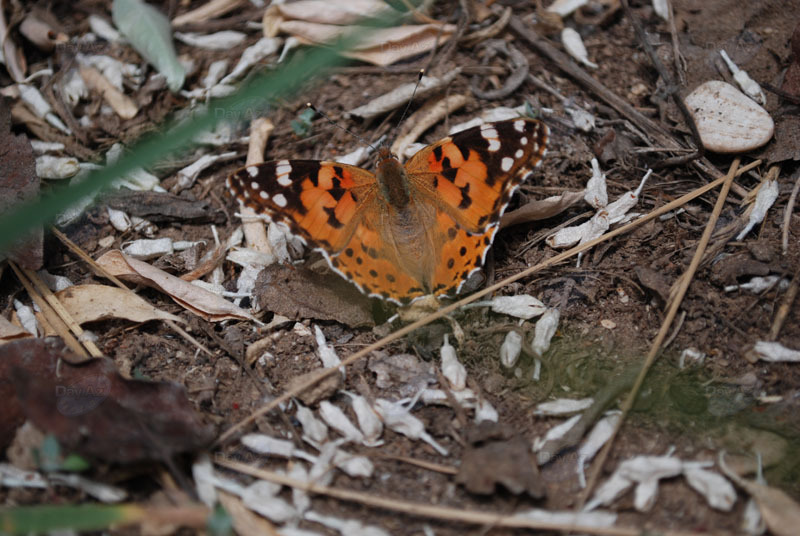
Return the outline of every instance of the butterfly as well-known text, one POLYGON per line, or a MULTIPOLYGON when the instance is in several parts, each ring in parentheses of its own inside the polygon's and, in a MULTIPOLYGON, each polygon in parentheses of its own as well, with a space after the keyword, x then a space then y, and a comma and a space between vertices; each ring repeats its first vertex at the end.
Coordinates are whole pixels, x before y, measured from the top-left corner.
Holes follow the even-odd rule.
POLYGON ((320 251, 335 272, 354 284, 366 294, 404 305, 429 293, 437 296, 457 294, 472 273, 480 270, 497 231, 500 219, 514 192, 525 177, 545 157, 549 135, 549 128, 538 120, 519 118, 477 126, 461 131, 421 149, 403 165, 386 147, 379 148, 377 171, 373 173, 362 168, 330 161, 300 160, 277 160, 241 168, 228 176, 227 185, 233 195, 245 205, 274 222, 284 225, 306 244, 320 251))

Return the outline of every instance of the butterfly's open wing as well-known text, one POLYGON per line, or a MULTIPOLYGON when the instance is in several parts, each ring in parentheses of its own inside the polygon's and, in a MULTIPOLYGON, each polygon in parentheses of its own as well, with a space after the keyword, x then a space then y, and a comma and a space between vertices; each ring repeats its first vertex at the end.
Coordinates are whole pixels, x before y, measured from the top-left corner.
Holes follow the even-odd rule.
POLYGON ((286 224, 292 232, 323 253, 333 269, 352 282, 364 293, 403 303, 426 293, 419 282, 398 268, 399 264, 375 227, 379 220, 375 200, 376 179, 373 174, 360 168, 336 163, 305 160, 281 160, 244 167, 228 177, 228 187, 235 196, 258 213, 266 215, 273 221, 286 224))
POLYGON ((531 169, 540 163, 546 152, 549 131, 546 125, 538 121, 520 118, 471 128, 455 134, 419 151, 406 163, 406 170, 415 192, 437 207, 437 226, 442 230, 444 243, 438 249, 439 259, 430 285, 435 295, 457 293, 471 274, 482 267, 487 253, 497 231, 499 221, 514 191, 531 169))
POLYGON ((371 196, 375 195, 376 182, 373 174, 358 167, 331 162, 307 160, 279 160, 243 167, 227 178, 227 186, 237 198, 260 214, 265 214, 273 221, 286 224, 293 233, 303 239, 312 247, 318 248, 329 254, 335 254, 343 250, 354 234, 359 218, 363 213, 358 207, 370 202, 371 196))
POLYGON ((514 191, 531 169, 540 163, 546 152, 549 130, 545 124, 536 120, 519 118, 474 127, 457 133, 417 152, 406 164, 406 170, 417 191, 425 196, 441 210, 448 213, 461 229, 473 234, 483 234, 493 225, 497 224, 514 191))

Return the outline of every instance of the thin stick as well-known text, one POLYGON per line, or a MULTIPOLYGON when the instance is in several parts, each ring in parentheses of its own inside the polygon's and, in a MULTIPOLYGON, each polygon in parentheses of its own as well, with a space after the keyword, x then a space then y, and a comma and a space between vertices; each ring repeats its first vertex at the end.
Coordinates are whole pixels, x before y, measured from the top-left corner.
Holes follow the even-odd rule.
MULTIPOLYGON (((428 316, 401 328, 385 337, 342 360, 339 366, 319 370, 314 374, 309 374, 306 379, 229 428, 216 441, 213 446, 218 446, 233 436, 236 432, 283 403, 327 377, 338 372, 341 366, 345 367, 364 356, 434 321, 467 304, 477 300, 511 283, 566 260, 605 241, 627 232, 706 193, 723 183, 728 177, 722 177, 669 203, 634 221, 607 233, 596 239, 577 246, 543 261, 536 265, 485 288, 450 305, 442 308, 428 316)), ((760 164, 760 160, 740 169, 738 175, 760 164)))
POLYGON ((33 285, 16 265, 13 261, 9 261, 9 265, 15 273, 18 279, 26 290, 29 296, 36 304, 40 309, 46 320, 61 337, 69 348, 76 354, 84 358, 90 357, 87 351, 71 333, 68 328, 64 323, 52 309, 47 302, 35 289, 33 285))
MULTIPOLYGON (((101 266, 91 257, 59 230, 51 226, 51 232, 74 253, 79 257, 84 260, 95 273, 109 280, 122 289, 135 295, 137 295, 125 285, 116 277, 110 273, 101 266)), ((209 356, 213 356, 212 352, 184 330, 173 320, 165 319, 164 321, 168 327, 209 356)))
POLYGON ((611 436, 608 440, 592 465, 587 485, 580 498, 579 505, 583 506, 595 485, 616 438, 631 408, 647 374, 659 353, 662 344, 674 319, 696 271, 699 266, 726 200, 730 187, 740 163, 740 158, 736 157, 732 163, 728 173, 722 180, 722 187, 716 203, 694 255, 686 272, 682 277, 681 284, 673 296, 666 316, 656 337, 653 342, 629 395, 623 403, 621 415, 615 426, 611 436))
POLYGON ((797 270, 794 275, 791 283, 777 312, 773 321, 767 340, 772 341, 777 339, 787 316, 798 293, 798 286, 800 286, 800 270, 797 270))
POLYGON ((35 272, 24 268, 20 269, 36 288, 37 290, 48 304, 79 341, 93 357, 101 357, 103 354, 92 340, 83 340, 84 331, 54 294, 38 276, 35 272))
MULTIPOLYGON (((511 527, 558 531, 572 531, 592 534, 614 536, 641 536, 642 528, 624 527, 612 527, 582 526, 565 523, 546 522, 517 515, 513 515, 439 506, 385 498, 370 494, 326 486, 319 484, 297 480, 277 473, 238 462, 226 460, 214 460, 217 465, 265 480, 308 492, 396 512, 448 521, 496 527, 511 527)), ((698 536, 693 532, 660 530, 656 532, 665 536, 698 536)))
POLYGON ((800 190, 800 168, 795 173, 795 182, 784 212, 784 218, 782 232, 782 251, 783 255, 786 255, 788 251, 788 244, 790 224, 798 194, 800 190))

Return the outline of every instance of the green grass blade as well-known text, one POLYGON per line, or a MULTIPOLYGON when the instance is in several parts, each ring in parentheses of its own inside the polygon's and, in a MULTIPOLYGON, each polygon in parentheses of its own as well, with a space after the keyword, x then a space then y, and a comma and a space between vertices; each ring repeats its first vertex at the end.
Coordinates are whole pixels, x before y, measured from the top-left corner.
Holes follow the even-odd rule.
MULTIPOLYGON (((346 35, 330 46, 311 49, 303 59, 280 67, 270 74, 263 74, 255 77, 235 95, 214 101, 206 110, 183 122, 174 122, 166 128, 162 134, 149 136, 136 144, 130 153, 122 157, 115 163, 93 173, 83 181, 60 191, 14 207, 0 217, 0 254, 28 230, 51 221, 61 212, 71 205, 88 196, 93 195, 119 177, 138 167, 147 167, 170 153, 187 146, 197 133, 212 129, 222 117, 248 117, 248 107, 259 100, 274 99, 298 91, 302 84, 315 77, 321 76, 328 69, 344 61, 338 52, 353 47, 363 36, 363 28, 362 35, 346 35), (223 114, 213 112, 223 110, 223 114)), ((372 27, 387 26, 397 22, 397 15, 392 15, 377 20, 371 18, 370 23, 372 27)))

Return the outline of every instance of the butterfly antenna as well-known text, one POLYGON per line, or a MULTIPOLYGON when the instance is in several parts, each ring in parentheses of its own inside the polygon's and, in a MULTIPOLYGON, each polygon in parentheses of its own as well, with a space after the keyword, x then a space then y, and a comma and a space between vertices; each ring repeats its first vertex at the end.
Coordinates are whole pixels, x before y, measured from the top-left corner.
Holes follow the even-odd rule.
POLYGON ((420 69, 418 75, 418 79, 411 96, 402 114, 400 119, 397 124, 398 129, 401 124, 402 124, 403 120, 406 116, 409 109, 413 101, 418 88, 424 75, 424 69, 420 69))
POLYGON ((376 151, 375 147, 367 141, 362 137, 343 126, 339 124, 322 111, 309 102, 305 105, 316 113, 320 115, 326 119, 330 123, 334 126, 344 131, 352 136, 364 144, 369 147, 374 151, 376 151))

